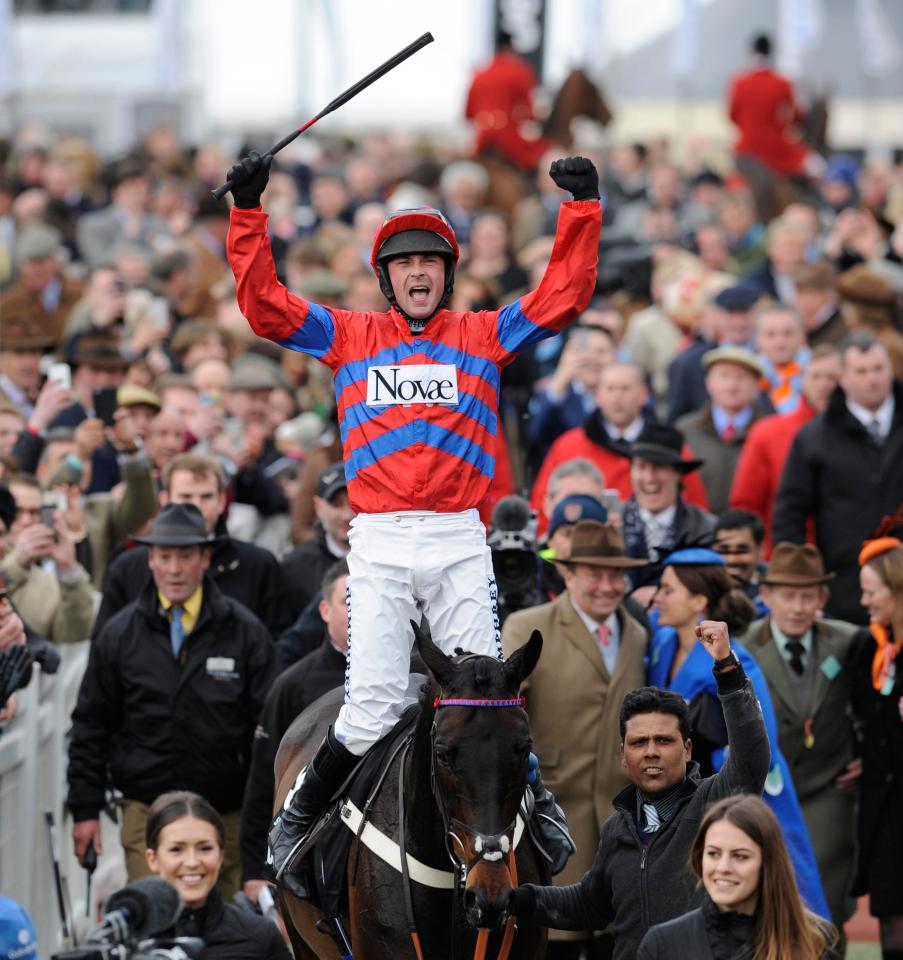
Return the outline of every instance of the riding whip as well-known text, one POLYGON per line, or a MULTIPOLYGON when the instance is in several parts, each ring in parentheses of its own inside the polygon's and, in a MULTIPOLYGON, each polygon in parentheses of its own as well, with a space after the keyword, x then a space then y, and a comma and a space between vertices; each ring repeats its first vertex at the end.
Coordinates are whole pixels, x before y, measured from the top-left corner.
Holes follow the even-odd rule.
MULTIPOLYGON (((320 119, 346 103, 378 79, 393 69, 416 52, 434 40, 431 32, 426 32, 335 98, 315 116, 269 148, 263 155, 275 155, 320 119)), ((222 199, 232 186, 232 182, 228 181, 211 192, 216 199, 222 199)))

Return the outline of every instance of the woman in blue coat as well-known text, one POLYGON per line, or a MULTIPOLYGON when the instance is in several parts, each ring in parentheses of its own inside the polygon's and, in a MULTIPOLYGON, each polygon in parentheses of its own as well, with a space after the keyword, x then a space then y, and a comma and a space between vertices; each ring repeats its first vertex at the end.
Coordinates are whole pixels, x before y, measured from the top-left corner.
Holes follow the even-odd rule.
MULTIPOLYGON (((695 633, 696 624, 703 619, 726 621, 733 636, 744 631, 756 614, 750 600, 732 583, 721 554, 701 547, 678 550, 664 559, 660 585, 655 596, 654 631, 649 657, 648 683, 681 694, 690 705, 694 759, 700 762, 704 773, 721 769, 727 739, 709 659, 701 652, 695 633)), ((795 869, 800 890, 809 908, 827 919, 829 915, 813 851, 787 763, 779 750, 777 728, 767 684, 754 658, 732 639, 731 645, 756 689, 771 745, 772 763, 765 786, 764 798, 779 820, 795 869)))

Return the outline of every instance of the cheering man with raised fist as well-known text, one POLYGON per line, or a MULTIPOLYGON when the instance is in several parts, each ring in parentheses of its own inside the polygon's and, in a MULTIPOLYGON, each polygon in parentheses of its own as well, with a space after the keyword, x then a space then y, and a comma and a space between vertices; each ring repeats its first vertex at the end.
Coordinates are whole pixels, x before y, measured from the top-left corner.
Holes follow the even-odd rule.
POLYGON ((408 622, 427 615, 435 642, 449 655, 456 649, 502 657, 490 553, 476 507, 486 494, 494 473, 500 374, 517 352, 562 329, 586 307, 595 289, 601 214, 597 170, 581 156, 554 162, 550 177, 574 199, 561 205, 552 257, 538 288, 500 310, 462 313, 447 310, 460 251, 452 227, 439 211, 426 207, 397 211, 388 217, 375 236, 370 262, 390 307, 387 312, 356 312, 313 304, 289 292, 277 279, 260 198, 266 186, 272 157, 252 154, 229 170, 234 199, 228 245, 240 308, 256 334, 315 357, 332 369, 350 503, 356 514, 349 540, 349 645, 345 701, 335 725, 289 795, 271 830, 269 857, 277 881, 293 888, 290 868, 328 800, 363 754, 396 724, 407 684, 412 632, 408 622))

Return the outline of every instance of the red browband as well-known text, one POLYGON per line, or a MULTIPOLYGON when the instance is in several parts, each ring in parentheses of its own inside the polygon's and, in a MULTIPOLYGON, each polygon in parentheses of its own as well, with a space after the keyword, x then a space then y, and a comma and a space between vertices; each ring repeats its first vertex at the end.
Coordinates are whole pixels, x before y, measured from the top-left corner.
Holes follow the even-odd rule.
POLYGON ((503 700, 499 699, 488 699, 444 698, 436 697, 433 702, 434 708, 450 706, 481 707, 523 707, 526 702, 524 697, 503 700))

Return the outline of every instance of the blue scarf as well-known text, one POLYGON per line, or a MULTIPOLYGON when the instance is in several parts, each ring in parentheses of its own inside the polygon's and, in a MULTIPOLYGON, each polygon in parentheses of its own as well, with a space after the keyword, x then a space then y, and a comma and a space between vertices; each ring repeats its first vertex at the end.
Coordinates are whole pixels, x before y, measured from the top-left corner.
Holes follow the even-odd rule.
MULTIPOLYGON (((754 658, 739 644, 732 642, 732 647, 752 683, 761 706, 771 749, 772 765, 767 777, 763 797, 779 821, 795 871, 801 895, 809 908, 826 919, 830 917, 811 843, 787 763, 778 746, 777 724, 767 684, 754 658)), ((678 648, 677 632, 672 627, 656 627, 649 652, 647 679, 649 684, 681 694, 688 703, 701 692, 717 698, 717 685, 712 672, 712 659, 700 644, 695 645, 669 685, 668 676, 678 648)), ((716 770, 720 769, 726 758, 726 748, 712 752, 712 763, 716 770)))

